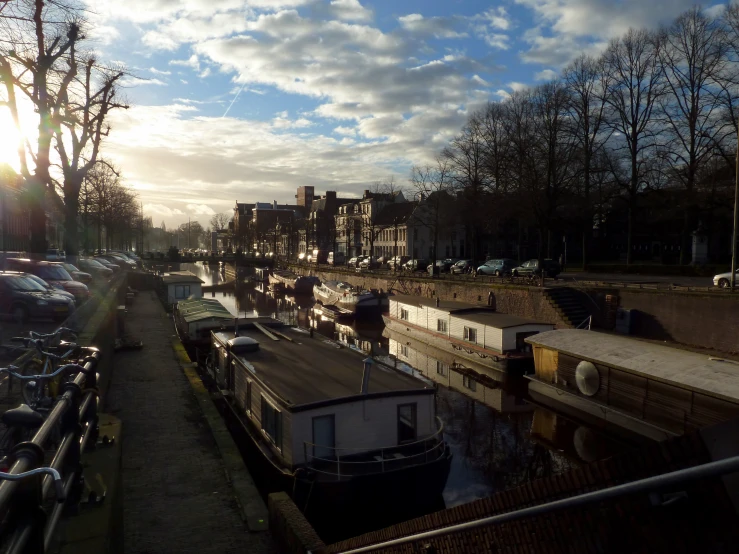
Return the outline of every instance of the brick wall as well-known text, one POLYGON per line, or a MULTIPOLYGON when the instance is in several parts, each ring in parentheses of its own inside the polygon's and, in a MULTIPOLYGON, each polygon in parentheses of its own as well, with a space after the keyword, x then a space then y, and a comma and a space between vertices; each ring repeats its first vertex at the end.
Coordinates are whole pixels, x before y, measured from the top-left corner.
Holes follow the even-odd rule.
POLYGON ((321 551, 325 546, 313 528, 286 492, 271 493, 268 497, 269 524, 270 532, 279 546, 279 552, 286 554, 302 554, 321 551))

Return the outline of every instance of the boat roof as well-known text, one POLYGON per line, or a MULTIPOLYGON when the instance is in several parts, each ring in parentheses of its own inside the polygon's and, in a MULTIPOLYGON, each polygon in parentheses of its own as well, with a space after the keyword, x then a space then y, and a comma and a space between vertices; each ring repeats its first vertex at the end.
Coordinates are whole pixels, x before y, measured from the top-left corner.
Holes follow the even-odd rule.
MULTIPOLYGON (((282 338, 278 341, 272 340, 256 328, 240 330, 238 335, 256 339, 260 345, 259 351, 237 356, 252 367, 257 378, 277 394, 286 407, 293 410, 302 405, 313 405, 317 403, 328 403, 349 398, 359 400, 363 373, 363 355, 318 335, 311 338, 307 332, 285 326, 279 329, 279 333, 293 340, 282 338)), ((434 388, 419 379, 388 367, 374 363, 371 370, 368 391, 372 396, 416 393, 434 393, 434 388)), ((235 337, 233 331, 214 331, 213 334, 222 344, 235 337)))
POLYGON ((190 271, 180 271, 178 272, 172 272, 166 273, 162 276, 162 280, 165 284, 184 283, 203 283, 205 282, 190 271))
POLYGON ((180 315, 186 322, 190 323, 196 321, 213 318, 228 319, 234 319, 234 317, 218 300, 214 299, 198 298, 200 299, 185 300, 178 302, 177 309, 180 315))
POLYGON ((722 398, 735 403, 739 402, 739 363, 710 356, 626 337, 587 330, 566 329, 545 332, 526 338, 526 342, 568 354, 585 360, 610 366, 674 385, 722 398))
POLYGON ((528 325, 540 325, 553 326, 553 324, 534 320, 500 312, 483 306, 448 300, 440 300, 438 307, 435 298, 407 295, 394 295, 389 297, 390 302, 395 301, 404 304, 420 307, 429 307, 469 321, 483 324, 490 327, 499 328, 504 328, 528 325))

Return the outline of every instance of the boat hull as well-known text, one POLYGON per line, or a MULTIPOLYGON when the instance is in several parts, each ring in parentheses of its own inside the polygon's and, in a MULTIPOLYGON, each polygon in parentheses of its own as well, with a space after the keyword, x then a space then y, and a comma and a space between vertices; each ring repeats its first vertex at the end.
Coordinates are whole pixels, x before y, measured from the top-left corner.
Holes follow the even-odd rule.
POLYGON ((316 299, 324 305, 334 306, 353 313, 358 316, 380 316, 383 312, 387 312, 389 307, 389 302, 387 296, 379 294, 355 295, 344 295, 325 287, 317 285, 313 287, 313 294, 316 299))

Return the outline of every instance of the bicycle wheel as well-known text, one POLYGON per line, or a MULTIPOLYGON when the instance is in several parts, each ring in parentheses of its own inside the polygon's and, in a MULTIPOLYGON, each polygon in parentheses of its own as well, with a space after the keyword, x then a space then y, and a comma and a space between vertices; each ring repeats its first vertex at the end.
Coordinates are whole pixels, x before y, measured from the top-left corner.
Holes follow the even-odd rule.
MULTIPOLYGON (((44 380, 24 381, 21 382, 21 390, 24 402, 34 409, 36 409, 47 402, 44 398, 50 398, 49 384, 49 380, 43 379, 44 380)), ((43 371, 43 364, 40 359, 34 358, 22 364, 19 373, 25 376, 40 375, 43 371)))

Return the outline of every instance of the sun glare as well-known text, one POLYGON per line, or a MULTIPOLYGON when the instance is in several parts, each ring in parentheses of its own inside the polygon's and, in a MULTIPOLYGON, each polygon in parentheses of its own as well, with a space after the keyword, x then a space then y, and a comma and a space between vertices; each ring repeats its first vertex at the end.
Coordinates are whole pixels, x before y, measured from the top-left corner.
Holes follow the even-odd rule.
POLYGON ((0 110, 0 164, 8 164, 16 171, 20 171, 20 164, 17 153, 18 133, 11 116, 10 112, 6 107, 0 110))

